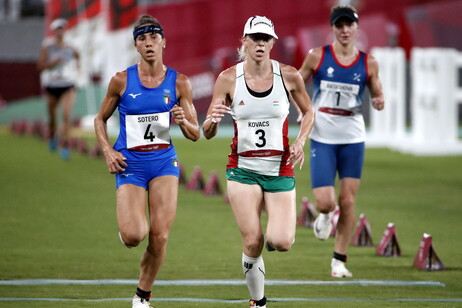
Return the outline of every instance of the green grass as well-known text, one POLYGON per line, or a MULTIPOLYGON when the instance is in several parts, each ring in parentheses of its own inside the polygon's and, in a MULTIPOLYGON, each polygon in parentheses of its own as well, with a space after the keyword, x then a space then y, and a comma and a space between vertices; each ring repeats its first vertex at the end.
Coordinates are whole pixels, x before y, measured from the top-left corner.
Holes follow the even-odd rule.
MULTIPOLYGON (((459 224, 462 214, 462 157, 416 157, 382 149, 367 149, 362 185, 357 200, 357 214, 365 213, 371 223, 374 245, 378 243, 388 223, 395 222, 402 256, 393 258, 377 256, 374 247, 350 247, 348 266, 357 279, 386 280, 439 281, 446 287, 324 286, 320 285, 266 286, 266 295, 270 298, 310 298, 314 301, 296 302, 273 302, 267 307, 396 307, 404 305, 422 307, 460 307, 462 302, 405 302, 406 299, 447 299, 462 298, 462 229, 459 224), (434 247, 447 270, 429 272, 413 268, 412 263, 424 232, 432 234, 434 247), (314 299, 335 299, 328 302, 314 299)), ((63 161, 48 151, 46 143, 32 137, 17 137, 1 127, 0 136, 0 280, 23 279, 138 279, 138 263, 145 246, 127 250, 119 242, 116 223, 114 181, 102 160, 74 153, 70 162, 63 161)), ((181 186, 177 218, 171 232, 167 258, 159 276, 159 280, 192 279, 242 279, 240 237, 229 207, 221 196, 208 197, 199 192, 187 190, 181 186)), ((0 298, 63 298, 77 300, 65 302, 30 301, 26 302, 0 301, 0 308, 21 304, 30 307, 130 307, 129 301, 89 302, 83 299, 131 298, 135 285, 72 285, 8 286, 0 285, 0 298)), ((334 241, 321 242, 315 239, 310 229, 299 227, 295 244, 289 253, 264 253, 268 279, 339 281, 329 277, 329 264, 334 241)), ((188 178, 195 166, 200 166, 206 180, 212 170, 219 173, 222 188, 225 189, 224 172, 230 139, 199 140, 196 144, 176 137, 174 141, 188 178)), ((242 300, 248 298, 246 286, 154 286, 153 293, 156 298, 200 298, 242 300)), ((154 307, 246 307, 246 303, 154 302, 154 307)), ((297 200, 300 205, 302 196, 311 197, 308 162, 302 170, 297 170, 297 200)))

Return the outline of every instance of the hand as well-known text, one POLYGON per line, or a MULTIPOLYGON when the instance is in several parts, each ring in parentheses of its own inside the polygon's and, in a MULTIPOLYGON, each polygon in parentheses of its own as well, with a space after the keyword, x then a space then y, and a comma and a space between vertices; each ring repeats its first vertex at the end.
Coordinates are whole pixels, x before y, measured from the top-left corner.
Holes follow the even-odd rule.
POLYGON ((303 144, 299 141, 296 140, 289 148, 290 154, 287 164, 292 163, 293 167, 291 168, 294 168, 296 164, 300 163, 300 170, 301 170, 304 163, 304 157, 303 144))
POLYGON ((127 163, 125 162, 126 158, 119 152, 112 149, 113 148, 107 148, 109 149, 104 149, 103 151, 105 158, 106 164, 108 167, 108 171, 112 174, 113 174, 126 171, 124 167, 127 167, 127 163))
POLYGON ((377 110, 379 110, 379 111, 384 109, 384 100, 383 96, 380 96, 372 98, 371 102, 373 107, 377 110))
POLYGON ((224 101, 222 104, 218 104, 213 106, 212 112, 209 117, 209 118, 212 122, 213 123, 220 123, 225 114, 229 113, 230 112, 230 108, 224 104, 224 101))
POLYGON ((171 109, 171 112, 176 124, 181 125, 185 124, 186 119, 184 109, 181 107, 177 105, 173 105, 175 106, 171 109))

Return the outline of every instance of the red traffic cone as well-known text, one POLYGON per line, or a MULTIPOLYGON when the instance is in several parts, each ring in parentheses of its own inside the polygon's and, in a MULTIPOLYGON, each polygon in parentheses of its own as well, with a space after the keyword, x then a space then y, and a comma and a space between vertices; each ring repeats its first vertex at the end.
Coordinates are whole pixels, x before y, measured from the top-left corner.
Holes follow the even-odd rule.
POLYGON ((81 138, 82 139, 78 139, 78 143, 77 148, 78 152, 82 154, 88 154, 89 152, 88 145, 86 140, 81 138))
POLYGON ((356 231, 353 237, 351 245, 355 246, 373 246, 371 228, 369 223, 368 220, 364 214, 361 214, 358 222, 356 231))
POLYGON ((308 197, 303 197, 302 199, 302 203, 300 211, 300 215, 297 218, 297 224, 300 226, 311 228, 313 227, 313 224, 318 214, 314 204, 313 204, 309 201, 308 197))
POLYGON ((202 191, 204 188, 204 182, 202 172, 200 168, 201 167, 195 167, 191 176, 186 186, 187 189, 190 190, 198 190, 202 191))
POLYGON ((413 265, 418 268, 430 271, 435 270, 444 270, 444 266, 442 262, 437 255, 434 248, 432 244, 432 235, 424 233, 416 256, 414 260, 413 265))
POLYGON ((216 172, 214 171, 212 171, 203 190, 204 194, 209 196, 212 195, 221 195, 222 193, 219 182, 219 178, 216 172))
POLYGON ((394 225, 393 223, 389 223, 386 230, 385 230, 382 238, 376 250, 377 254, 382 256, 393 257, 400 256, 401 254, 400 248, 398 243, 396 230, 394 225))

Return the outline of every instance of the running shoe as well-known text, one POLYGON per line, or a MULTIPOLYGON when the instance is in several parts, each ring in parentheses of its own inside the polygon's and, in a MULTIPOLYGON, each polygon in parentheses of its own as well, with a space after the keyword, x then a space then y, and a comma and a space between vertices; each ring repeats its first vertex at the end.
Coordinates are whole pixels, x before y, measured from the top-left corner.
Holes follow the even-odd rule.
POLYGON ((327 240, 329 237, 332 230, 332 219, 333 215, 333 211, 327 214, 321 213, 318 216, 313 224, 313 228, 314 234, 319 240, 327 240))
POLYGON ((257 302, 253 300, 249 300, 250 308, 266 308, 266 304, 262 306, 259 306, 255 303, 257 302))
POLYGON ((331 276, 334 277, 340 278, 347 277, 352 277, 352 273, 345 267, 345 262, 343 262, 334 258, 331 261, 331 276))
POLYGON ((60 149, 60 157, 65 160, 69 160, 70 158, 70 152, 68 148, 63 147, 63 148, 60 149))
POLYGON ((136 296, 133 299, 132 304, 132 308, 151 308, 149 301, 145 299, 140 298, 136 296))

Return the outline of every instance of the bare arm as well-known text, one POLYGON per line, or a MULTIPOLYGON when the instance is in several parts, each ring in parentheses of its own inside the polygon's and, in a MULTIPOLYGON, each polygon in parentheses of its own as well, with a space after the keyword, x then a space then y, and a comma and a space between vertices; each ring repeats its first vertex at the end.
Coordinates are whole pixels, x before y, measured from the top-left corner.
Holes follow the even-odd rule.
POLYGON ((286 65, 282 65, 281 69, 285 84, 295 104, 300 111, 302 117, 300 123, 299 133, 296 139, 290 147, 290 151, 291 155, 289 159, 295 165, 300 162, 300 169, 302 168, 304 161, 304 155, 303 148, 308 137, 312 129, 314 122, 314 113, 311 100, 306 91, 305 84, 301 75, 293 67, 286 65))
POLYGON ((299 70, 299 72, 305 83, 308 81, 313 74, 320 62, 322 57, 322 49, 323 48, 319 47, 317 48, 311 49, 306 56, 302 65, 299 70))
POLYGON ((207 112, 206 119, 202 126, 203 132, 206 139, 210 139, 214 137, 217 133, 219 124, 224 116, 226 114, 230 111, 229 107, 232 101, 230 94, 235 85, 235 67, 226 70, 221 73, 217 79, 214 88, 212 100, 207 112))
MULTIPOLYGON (((299 70, 298 70, 305 83, 309 81, 312 76, 316 68, 319 64, 321 60, 322 56, 322 48, 314 48, 316 49, 311 49, 306 56, 303 63, 299 70)), ((296 103, 295 107, 298 112, 298 117, 296 122, 301 123, 302 119, 302 113, 296 103)))
POLYGON ((184 75, 178 74, 176 85, 178 100, 178 104, 173 107, 171 111, 175 121, 180 127, 184 136, 188 139, 193 141, 197 141, 200 137, 200 131, 197 116, 196 110, 193 104, 192 99, 192 90, 191 85, 188 78, 184 75))
POLYGON ((369 70, 369 76, 367 85, 371 96, 371 102, 373 107, 377 110, 382 110, 384 107, 384 98, 382 90, 382 86, 379 77, 379 68, 378 63, 376 59, 370 55, 368 55, 368 63, 367 63, 369 70))
POLYGON ((109 141, 107 133, 107 121, 116 109, 121 95, 125 89, 126 81, 126 72, 120 72, 111 78, 108 89, 99 111, 94 120, 95 133, 104 155, 106 164, 110 173, 114 174, 125 170, 126 165, 125 158, 121 153, 114 150, 109 141))
POLYGON ((52 68, 57 65, 58 65, 61 60, 61 58, 56 58, 51 61, 48 61, 48 48, 45 46, 43 46, 40 52, 40 54, 37 63, 37 68, 38 72, 42 72, 42 71, 47 69, 52 68))

